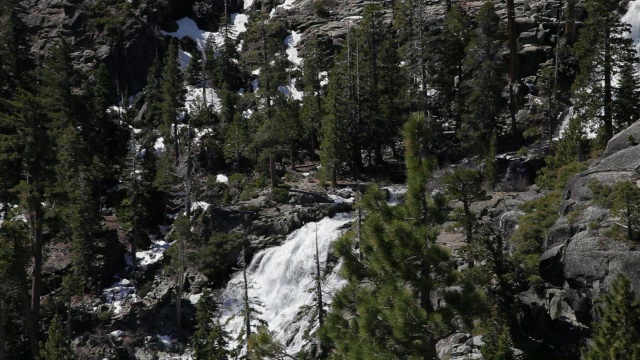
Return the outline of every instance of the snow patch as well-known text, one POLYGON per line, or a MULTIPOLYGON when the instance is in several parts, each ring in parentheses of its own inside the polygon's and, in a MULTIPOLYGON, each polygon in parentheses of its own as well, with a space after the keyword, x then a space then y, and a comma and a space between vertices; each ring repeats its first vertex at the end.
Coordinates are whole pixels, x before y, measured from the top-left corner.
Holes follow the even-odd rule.
POLYGON ((229 178, 226 175, 222 174, 218 174, 216 177, 216 182, 221 183, 227 183, 229 182, 229 178))
POLYGON ((284 41, 284 42, 287 47, 286 51, 288 60, 293 63, 295 67, 299 67, 303 60, 299 55, 296 47, 301 39, 302 34, 295 31, 292 31, 291 35, 287 36, 284 41))
POLYGON ((189 300, 191 304, 196 305, 198 303, 202 296, 202 294, 193 294, 189 296, 189 300))
POLYGON ((165 149, 165 146, 163 137, 158 137, 160 138, 157 138, 155 143, 154 144, 154 148, 157 154, 159 155, 163 153, 165 149))
MULTIPOLYGON (((203 99, 203 94, 202 87, 192 86, 186 86, 187 91, 186 98, 186 104, 187 110, 190 114, 195 111, 199 104, 201 104, 203 99)), ((207 87, 205 89, 205 95, 206 105, 213 108, 216 111, 220 111, 221 107, 221 101, 216 92, 213 88, 207 87)))
POLYGON ((128 298, 135 295, 135 288, 132 286, 130 281, 126 279, 121 279, 110 287, 103 290, 103 295, 105 300, 107 304, 112 305, 114 314, 118 314, 121 313, 122 307, 122 303, 128 298))
POLYGON ((149 250, 141 251, 136 252, 136 257, 139 266, 147 266, 158 262, 163 259, 165 251, 170 247, 171 243, 168 243, 163 240, 156 240, 152 239, 151 247, 149 250))

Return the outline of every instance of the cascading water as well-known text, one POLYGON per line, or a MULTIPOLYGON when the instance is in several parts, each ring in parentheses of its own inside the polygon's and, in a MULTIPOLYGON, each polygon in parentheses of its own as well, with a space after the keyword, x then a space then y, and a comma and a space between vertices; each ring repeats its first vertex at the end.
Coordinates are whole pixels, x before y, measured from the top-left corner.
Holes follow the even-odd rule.
MULTIPOLYGON (((314 286, 316 242, 316 230, 321 269, 325 269, 331 244, 342 234, 343 227, 351 221, 351 214, 342 213, 330 218, 325 218, 318 222, 309 223, 290 234, 282 245, 257 252, 247 270, 249 281, 254 287, 248 291, 251 298, 256 298, 263 305, 261 318, 267 322, 276 339, 285 344, 288 353, 294 354, 300 351, 304 344, 303 335, 310 325, 308 315, 303 317, 300 322, 294 323, 301 306, 313 304, 314 295, 307 290, 314 286)), ((234 338, 239 333, 243 325, 242 320, 239 316, 233 317, 242 308, 242 273, 238 273, 230 281, 223 293, 222 322, 227 322, 227 328, 234 338)), ((334 271, 324 279, 323 292, 333 293, 345 282, 334 271)))
POLYGON ((640 0, 634 0, 629 3, 627 13, 622 17, 622 21, 627 23, 631 25, 631 30, 629 35, 634 41, 636 48, 640 50, 640 0))

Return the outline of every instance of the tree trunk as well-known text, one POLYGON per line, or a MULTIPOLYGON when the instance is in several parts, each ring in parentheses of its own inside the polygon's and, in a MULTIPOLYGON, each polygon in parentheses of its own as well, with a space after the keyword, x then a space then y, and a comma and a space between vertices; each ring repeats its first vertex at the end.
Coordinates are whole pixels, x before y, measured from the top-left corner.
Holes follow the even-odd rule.
MULTIPOLYGON (((16 267, 18 272, 17 276, 19 281, 20 295, 22 299, 23 314, 25 322, 27 326, 27 331, 29 338, 32 359, 36 359, 39 355, 39 346, 38 335, 35 317, 31 307, 28 286, 27 279, 26 266, 21 255, 16 256, 16 267)), ((17 254, 20 254, 23 250, 18 243, 19 240, 15 237, 14 242, 14 248, 17 254)))
POLYGON ((7 321, 6 320, 7 316, 6 315, 7 311, 6 310, 6 305, 3 299, 0 299, 0 360, 5 360, 6 358, 5 350, 6 348, 5 344, 6 334, 5 336, 6 330, 5 325, 7 321))
POLYGON ((272 152, 270 150, 269 159, 270 177, 271 181, 271 185, 272 187, 276 187, 278 186, 278 182, 276 170, 276 165, 274 156, 272 152))
POLYGON ((612 105, 612 81, 613 61, 614 61, 612 52, 610 38, 611 40, 611 30, 607 28, 605 31, 605 39, 604 62, 604 112, 603 116, 604 128, 604 139, 605 143, 613 137, 612 105))
POLYGON ((518 72, 518 67, 517 36, 515 26, 515 17, 514 0, 507 0, 508 27, 510 58, 509 97, 509 107, 514 143, 517 141, 518 133, 516 119, 516 107, 513 89, 514 83, 517 82, 518 72))
POLYGON ((42 223, 44 216, 43 211, 40 204, 36 204, 33 212, 31 221, 34 239, 33 248, 33 256, 34 260, 32 276, 31 312, 32 319, 36 328, 39 323, 40 311, 41 277, 42 272, 43 252, 44 239, 43 238, 42 223))

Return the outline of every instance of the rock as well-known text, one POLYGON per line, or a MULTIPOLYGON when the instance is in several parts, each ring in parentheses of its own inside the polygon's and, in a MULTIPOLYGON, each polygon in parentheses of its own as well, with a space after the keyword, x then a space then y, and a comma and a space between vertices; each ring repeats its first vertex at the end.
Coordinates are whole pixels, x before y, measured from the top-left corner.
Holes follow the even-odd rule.
POLYGON ((465 344, 471 346, 478 347, 478 348, 483 346, 485 344, 483 340, 483 336, 481 335, 477 335, 479 336, 475 336, 467 340, 465 344))
POLYGON ((620 151, 640 144, 640 122, 636 122, 623 131, 614 136, 608 143, 605 151, 602 157, 608 157, 620 151))
POLYGON ((545 251, 540 258, 539 268, 540 276, 546 281, 556 286, 562 286, 565 280, 564 277, 564 267, 562 261, 565 245, 562 244, 545 251))

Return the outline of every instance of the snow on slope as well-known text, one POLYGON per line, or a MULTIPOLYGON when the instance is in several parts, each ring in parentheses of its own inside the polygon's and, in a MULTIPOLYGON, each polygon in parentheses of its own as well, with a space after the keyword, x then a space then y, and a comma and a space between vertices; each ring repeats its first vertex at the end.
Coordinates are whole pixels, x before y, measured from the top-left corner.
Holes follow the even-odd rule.
MULTIPOLYGON (((212 36, 218 46, 223 44, 224 37, 221 29, 217 32, 210 32, 199 29, 195 21, 188 16, 177 21, 178 26, 178 30, 174 32, 161 32, 165 35, 168 35, 182 40, 185 37, 189 37, 195 41, 202 52, 203 52, 208 38, 212 36)), ((234 40, 242 33, 246 31, 246 25, 248 21, 248 15, 235 13, 231 15, 230 35, 234 40)))

